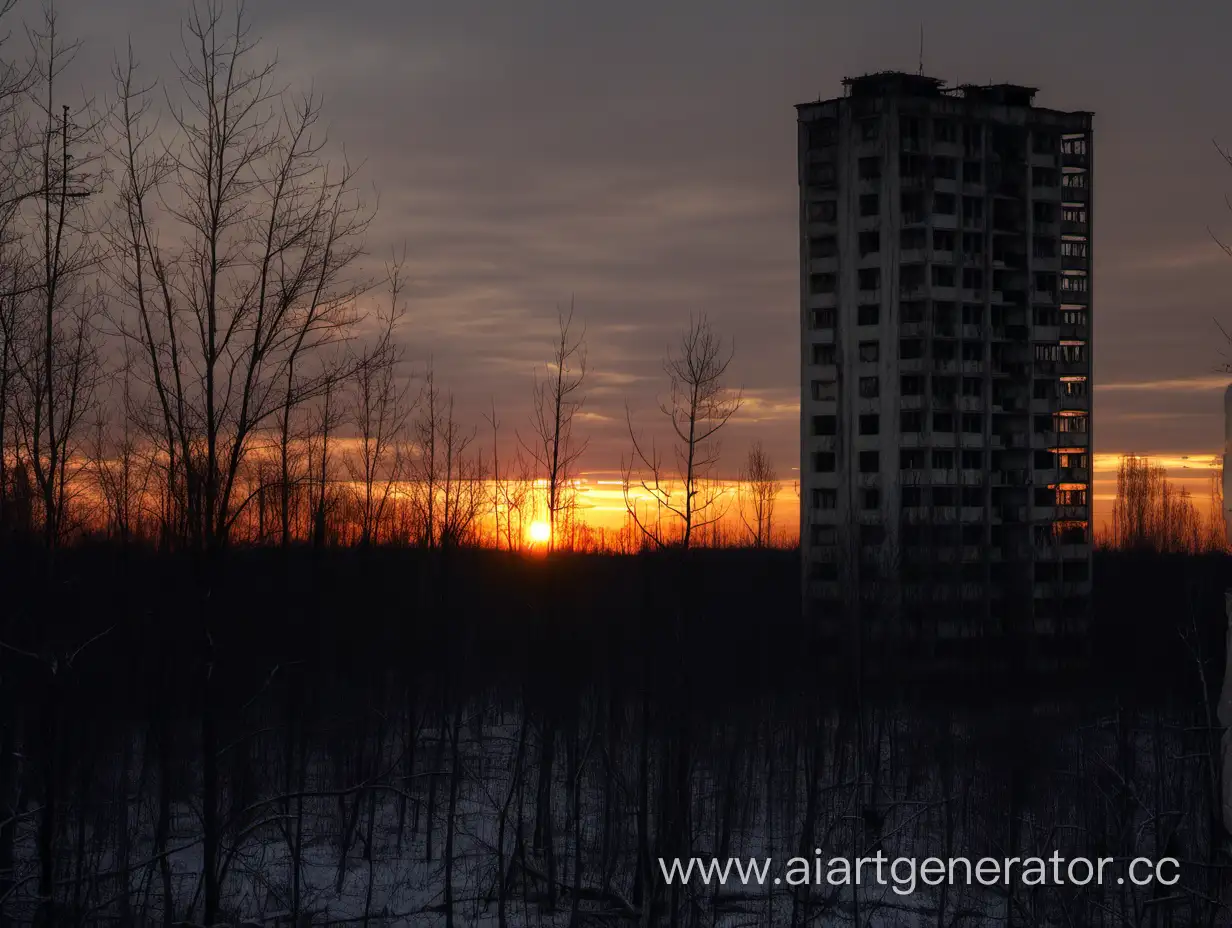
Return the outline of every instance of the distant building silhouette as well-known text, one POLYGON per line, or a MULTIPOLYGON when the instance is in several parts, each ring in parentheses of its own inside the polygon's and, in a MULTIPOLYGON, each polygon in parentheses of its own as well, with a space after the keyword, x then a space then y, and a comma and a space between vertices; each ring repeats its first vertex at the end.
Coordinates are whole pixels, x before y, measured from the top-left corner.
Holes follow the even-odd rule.
POLYGON ((977 633, 1077 629, 1089 614, 1091 554, 1091 346, 1092 116, 1034 107, 1035 89, 1006 84, 949 88, 932 78, 890 71, 846 80, 843 98, 797 105, 801 246, 801 536, 806 597, 821 615, 892 615, 900 627, 948 637, 977 633))

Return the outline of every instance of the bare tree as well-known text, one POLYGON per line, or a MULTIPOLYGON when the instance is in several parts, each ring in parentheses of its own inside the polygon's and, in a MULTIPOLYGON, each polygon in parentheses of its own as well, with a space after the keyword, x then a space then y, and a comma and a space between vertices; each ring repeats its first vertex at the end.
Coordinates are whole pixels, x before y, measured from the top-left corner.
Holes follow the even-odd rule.
POLYGON ((633 452, 623 464, 623 486, 627 511, 642 535, 658 548, 674 543, 688 549, 696 533, 723 518, 723 490, 713 478, 721 449, 716 436, 742 405, 742 391, 731 391, 724 380, 735 349, 725 347, 704 314, 691 319, 677 346, 669 349, 663 365, 670 381, 670 399, 660 403, 660 411, 671 423, 674 472, 670 477, 652 440, 648 447, 634 429, 631 414, 626 407, 626 419, 633 452), (652 523, 639 510, 631 488, 635 481, 661 512, 665 510, 677 522, 678 534, 669 535, 658 518, 652 523))
POLYGON ((376 344, 357 366, 354 379, 353 420, 359 440, 358 459, 351 462, 351 478, 359 483, 360 503, 360 544, 365 546, 377 539, 393 494, 406 462, 399 439, 411 410, 408 399, 409 385, 398 380, 398 368, 404 353, 394 338, 397 324, 404 312, 398 301, 402 286, 401 271, 402 263, 398 260, 387 269, 391 298, 389 311, 379 311, 380 333, 376 344))
POLYGON ((745 528, 751 537, 755 547, 762 548, 770 544, 773 526, 773 517, 779 482, 771 460, 760 442, 756 442, 749 451, 746 464, 740 475, 740 515, 745 528))
POLYGON ((100 188, 99 158, 84 148, 99 141, 99 124, 88 101, 77 109, 57 103, 58 81, 74 57, 78 43, 64 44, 58 32, 55 10, 45 6, 41 27, 32 32, 37 74, 28 94, 41 130, 35 150, 38 196, 23 197, 22 217, 30 235, 25 257, 29 261, 27 279, 14 288, 14 295, 23 298, 11 330, 19 351, 16 370, 22 385, 14 405, 17 424, 40 498, 44 544, 51 549, 61 541, 73 476, 81 465, 81 442, 100 373, 97 324, 102 310, 102 289, 89 277, 101 259, 85 199, 100 188))
POLYGON ((120 220, 113 228, 118 289, 126 309, 122 331, 140 346, 150 393, 152 430, 168 455, 168 479, 184 493, 190 544, 206 551, 222 547, 247 500, 237 494, 240 471, 258 433, 288 409, 323 395, 340 375, 317 350, 344 335, 357 320, 353 302, 363 287, 346 280, 371 214, 357 198, 352 168, 332 169, 324 156, 325 140, 316 133, 321 101, 312 94, 294 98, 275 86, 274 64, 254 60, 256 48, 241 7, 228 27, 220 3, 202 0, 190 12, 179 76, 186 103, 173 110, 173 141, 160 143, 146 88, 138 84, 134 58, 118 74, 117 133, 121 152, 120 220))
POLYGON ((588 371, 584 332, 573 334, 574 307, 572 301, 567 312, 558 312, 558 334, 553 346, 553 355, 542 376, 536 371, 534 385, 531 439, 521 442, 545 480, 546 506, 549 529, 548 550, 558 547, 558 524, 572 515, 576 502, 574 482, 576 465, 586 447, 586 441, 574 442, 573 420, 585 402, 581 392, 588 371))

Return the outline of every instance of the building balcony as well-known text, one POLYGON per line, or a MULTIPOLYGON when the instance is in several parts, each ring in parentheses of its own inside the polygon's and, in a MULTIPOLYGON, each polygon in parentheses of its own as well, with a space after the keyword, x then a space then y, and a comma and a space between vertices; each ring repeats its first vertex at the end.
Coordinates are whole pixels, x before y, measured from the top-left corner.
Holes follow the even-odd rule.
POLYGON ((1084 222, 1068 221, 1062 221, 1061 226, 1061 231, 1062 235, 1073 236, 1086 236, 1088 233, 1088 224, 1084 222))
POLYGON ((1087 257, 1082 257, 1070 255, 1061 256, 1060 263, 1061 268, 1065 270, 1074 270, 1087 271, 1089 268, 1089 261, 1087 257))
POLYGON ((1085 204, 1089 198, 1089 189, 1085 187, 1067 186, 1062 186, 1061 191, 1061 196, 1062 202, 1069 204, 1085 204))
POLYGON ((1063 152, 1061 154, 1061 162, 1063 167, 1086 168, 1090 165, 1087 153, 1063 152))

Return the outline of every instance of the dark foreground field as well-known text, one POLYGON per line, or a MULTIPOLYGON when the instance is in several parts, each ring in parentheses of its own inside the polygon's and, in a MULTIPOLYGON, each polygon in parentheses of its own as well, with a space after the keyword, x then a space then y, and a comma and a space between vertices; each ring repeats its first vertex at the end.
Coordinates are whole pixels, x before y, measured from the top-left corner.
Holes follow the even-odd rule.
POLYGON ((1232 925, 1232 866, 1218 816, 1216 700, 1223 673, 1223 591, 1232 581, 1227 558, 1098 555, 1094 629, 1062 676, 999 660, 930 672, 928 660, 840 655, 801 621, 794 552, 718 551, 636 557, 582 556, 532 560, 489 552, 239 550, 212 565, 140 550, 87 546, 59 552, 52 566, 34 551, 9 550, 0 559, 0 924, 198 924, 635 925, 1232 925), (888 886, 666 884, 658 858, 729 857, 818 858, 873 856, 891 856, 1176 857, 1182 878, 1175 886, 922 886, 905 895, 888 886))

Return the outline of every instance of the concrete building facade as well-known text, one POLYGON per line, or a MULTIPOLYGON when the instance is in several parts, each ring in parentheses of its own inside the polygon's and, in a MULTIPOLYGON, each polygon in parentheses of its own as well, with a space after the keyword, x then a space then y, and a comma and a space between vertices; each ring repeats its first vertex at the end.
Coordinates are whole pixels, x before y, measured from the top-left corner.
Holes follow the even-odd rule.
POLYGON ((942 80, 901 73, 882 73, 846 80, 844 97, 797 106, 801 249, 801 542, 806 600, 820 616, 885 617, 907 632, 962 637, 1027 629, 1044 633, 1084 624, 1089 611, 1091 561, 1093 148, 1091 114, 1034 107, 1035 89, 1013 85, 944 87, 942 80))

